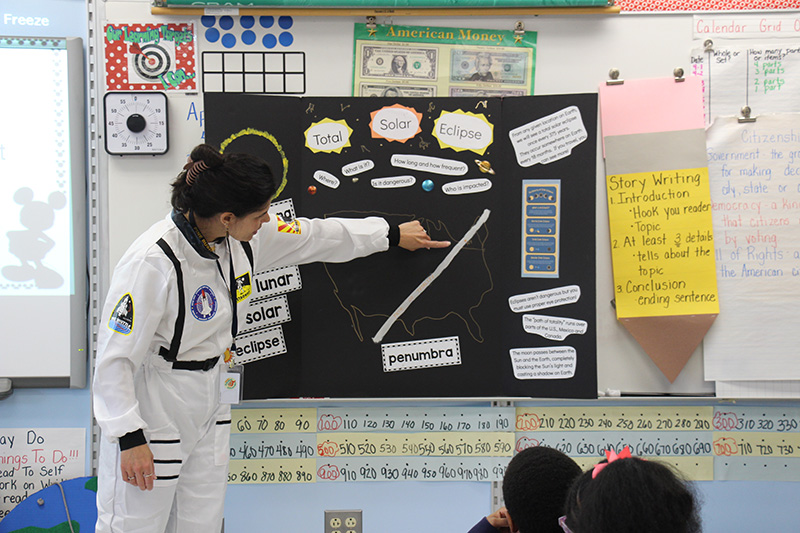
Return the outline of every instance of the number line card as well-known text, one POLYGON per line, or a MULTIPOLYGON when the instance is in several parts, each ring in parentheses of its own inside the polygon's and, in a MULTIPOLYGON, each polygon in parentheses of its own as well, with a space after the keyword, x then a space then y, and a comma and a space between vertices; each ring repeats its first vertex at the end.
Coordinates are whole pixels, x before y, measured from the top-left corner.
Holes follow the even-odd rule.
POLYGON ((604 457, 605 450, 630 447, 634 455, 671 464, 691 480, 800 480, 800 407, 730 405, 709 403, 701 405, 638 405, 490 407, 431 407, 255 409, 233 409, 230 448, 231 466, 230 483, 285 483, 389 481, 500 481, 513 454, 532 446, 548 446, 568 454, 585 470, 604 457))

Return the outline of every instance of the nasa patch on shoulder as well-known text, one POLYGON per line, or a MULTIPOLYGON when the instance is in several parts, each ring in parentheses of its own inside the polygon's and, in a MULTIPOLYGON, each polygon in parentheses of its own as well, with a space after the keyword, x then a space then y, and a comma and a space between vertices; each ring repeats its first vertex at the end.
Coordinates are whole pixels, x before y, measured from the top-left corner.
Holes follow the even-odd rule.
POLYGON ((193 316, 200 321, 206 321, 211 319, 217 313, 217 299, 212 289, 208 285, 203 285, 196 290, 191 300, 191 311, 193 316))
POLYGON ((132 332, 134 321, 134 303, 130 293, 125 293, 120 299, 112 312, 107 326, 112 330, 122 334, 127 335, 132 332))
POLYGON ((301 229, 299 221, 295 219, 288 222, 283 220, 281 217, 277 217, 277 230, 282 233, 297 234, 297 235, 301 234, 301 229))

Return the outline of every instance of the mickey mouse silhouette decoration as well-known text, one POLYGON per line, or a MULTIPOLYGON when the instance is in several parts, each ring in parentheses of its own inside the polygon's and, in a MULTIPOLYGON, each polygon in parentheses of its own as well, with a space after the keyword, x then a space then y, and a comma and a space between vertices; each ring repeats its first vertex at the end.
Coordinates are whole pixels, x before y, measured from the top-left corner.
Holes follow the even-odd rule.
POLYGON ((27 229, 7 232, 10 253, 19 259, 20 265, 7 265, 2 268, 2 274, 8 281, 21 282, 33 280, 38 289, 52 289, 60 287, 64 282, 63 277, 57 272, 45 266, 42 261, 56 243, 44 231, 52 227, 55 219, 55 211, 66 206, 66 195, 56 190, 50 194, 47 202, 34 201, 34 191, 26 186, 15 191, 13 198, 15 202, 23 206, 20 212, 20 223, 27 229))

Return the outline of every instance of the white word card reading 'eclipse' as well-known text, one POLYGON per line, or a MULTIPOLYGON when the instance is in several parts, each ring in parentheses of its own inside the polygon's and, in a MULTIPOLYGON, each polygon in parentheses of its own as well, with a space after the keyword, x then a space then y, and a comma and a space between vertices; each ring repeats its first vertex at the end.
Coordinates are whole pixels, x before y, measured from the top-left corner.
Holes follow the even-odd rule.
POLYGON ((234 362, 237 364, 242 364, 282 354, 287 352, 287 348, 284 340, 283 331, 281 326, 274 327, 243 335, 238 335, 235 342, 235 352, 234 362))

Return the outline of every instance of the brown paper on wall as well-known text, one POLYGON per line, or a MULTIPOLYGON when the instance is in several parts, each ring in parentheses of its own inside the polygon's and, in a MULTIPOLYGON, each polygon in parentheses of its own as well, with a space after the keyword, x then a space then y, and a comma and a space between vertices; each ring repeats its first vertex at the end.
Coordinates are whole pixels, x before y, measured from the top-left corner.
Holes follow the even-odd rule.
POLYGON ((675 381, 694 351, 700 343, 718 315, 714 314, 695 315, 619 318, 619 320, 637 341, 661 371, 671 383, 675 381))

